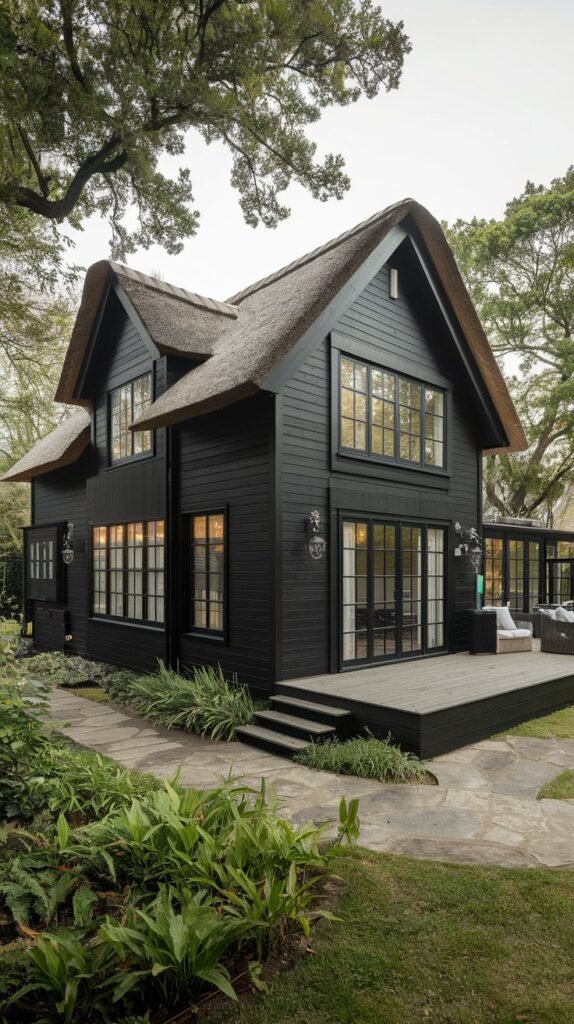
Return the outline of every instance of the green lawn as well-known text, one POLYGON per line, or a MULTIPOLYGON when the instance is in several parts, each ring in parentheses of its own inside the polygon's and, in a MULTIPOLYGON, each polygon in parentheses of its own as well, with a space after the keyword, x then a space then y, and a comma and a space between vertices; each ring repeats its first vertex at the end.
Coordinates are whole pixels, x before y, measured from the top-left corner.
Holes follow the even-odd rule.
POLYGON ((277 977, 269 993, 244 1000, 239 1008, 198 1018, 206 1024, 404 1024, 558 1024, 574 1023, 574 873, 568 871, 518 870, 458 866, 399 858, 360 850, 334 864, 344 879, 344 893, 337 909, 343 921, 333 924, 321 923, 311 937, 314 953, 302 954, 293 967, 277 977))
POLYGON ((566 769, 559 774, 552 780, 541 788, 538 794, 538 798, 563 799, 561 800, 574 799, 574 771, 570 769, 566 769))
POLYGON ((110 699, 106 692, 97 686, 82 686, 80 687, 67 687, 66 689, 68 693, 73 693, 74 695, 83 697, 94 702, 102 703, 109 702, 110 699))
POLYGON ((570 706, 540 718, 536 718, 509 729, 504 733, 494 738, 500 738, 505 735, 513 735, 544 739, 553 738, 565 738, 574 739, 574 706, 570 706))

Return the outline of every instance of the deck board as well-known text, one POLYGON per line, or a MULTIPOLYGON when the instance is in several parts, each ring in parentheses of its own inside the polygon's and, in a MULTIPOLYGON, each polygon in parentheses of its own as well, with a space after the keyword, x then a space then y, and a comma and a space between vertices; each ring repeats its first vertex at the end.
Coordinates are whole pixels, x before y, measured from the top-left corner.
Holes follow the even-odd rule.
POLYGON ((277 691, 346 708, 352 711, 356 724, 370 728, 381 734, 389 730, 405 746, 425 756, 457 747, 526 719, 574 702, 574 657, 542 653, 536 640, 534 651, 513 654, 473 656, 468 653, 440 656, 349 671, 341 674, 321 675, 290 680, 277 684, 277 691))

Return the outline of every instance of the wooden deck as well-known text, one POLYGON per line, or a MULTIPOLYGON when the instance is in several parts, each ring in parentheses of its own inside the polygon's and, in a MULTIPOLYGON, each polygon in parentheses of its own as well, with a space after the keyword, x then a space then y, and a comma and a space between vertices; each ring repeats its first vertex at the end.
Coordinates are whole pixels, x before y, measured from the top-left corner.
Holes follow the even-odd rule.
POLYGON ((276 685, 277 692, 349 709, 354 715, 354 728, 368 727, 375 735, 386 736, 390 732, 400 744, 424 757, 434 756, 489 736, 520 722, 574 702, 574 657, 539 652, 539 641, 535 641, 536 649, 531 653, 474 656, 467 653, 448 655, 374 667, 333 675, 323 675, 287 681, 276 685))

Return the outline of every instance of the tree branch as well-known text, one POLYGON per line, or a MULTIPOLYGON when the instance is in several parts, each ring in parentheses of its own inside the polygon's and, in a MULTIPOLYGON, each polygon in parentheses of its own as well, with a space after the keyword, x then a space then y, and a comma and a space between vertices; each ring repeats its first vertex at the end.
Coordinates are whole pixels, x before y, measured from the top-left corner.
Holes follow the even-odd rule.
POLYGON ((128 159, 128 152, 124 149, 109 159, 110 154, 121 144, 120 137, 113 137, 97 152, 87 157, 77 170, 62 198, 58 200, 51 200, 24 186, 19 186, 13 189, 6 189, 7 197, 17 205, 52 220, 61 220, 72 212, 81 195, 83 188, 94 175, 112 173, 121 169, 128 159))

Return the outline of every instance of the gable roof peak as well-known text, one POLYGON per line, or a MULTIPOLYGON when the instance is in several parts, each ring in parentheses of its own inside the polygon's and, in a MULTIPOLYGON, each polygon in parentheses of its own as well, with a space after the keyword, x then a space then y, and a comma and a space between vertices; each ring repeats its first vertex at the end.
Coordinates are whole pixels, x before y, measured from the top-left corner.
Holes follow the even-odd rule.
POLYGON ((318 247, 303 255, 269 275, 248 286, 231 296, 227 301, 238 306, 243 300, 257 291, 275 282, 306 265, 335 248, 374 226, 380 221, 385 220, 392 216, 400 215, 401 209, 403 210, 403 216, 407 216, 411 209, 419 205, 413 198, 405 198, 375 213, 368 218, 318 247))

